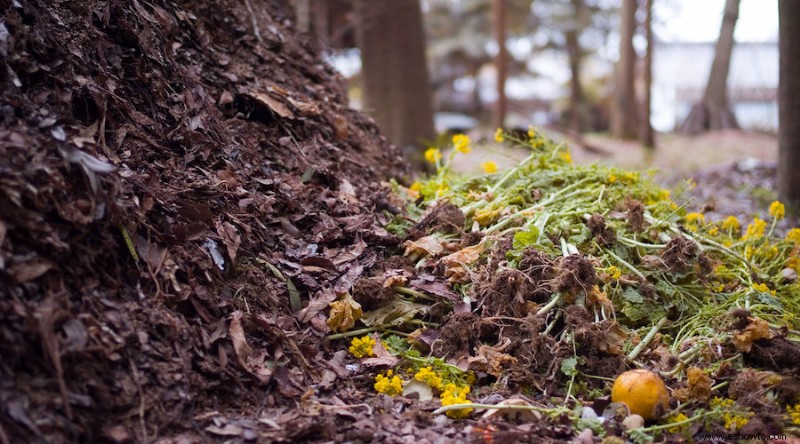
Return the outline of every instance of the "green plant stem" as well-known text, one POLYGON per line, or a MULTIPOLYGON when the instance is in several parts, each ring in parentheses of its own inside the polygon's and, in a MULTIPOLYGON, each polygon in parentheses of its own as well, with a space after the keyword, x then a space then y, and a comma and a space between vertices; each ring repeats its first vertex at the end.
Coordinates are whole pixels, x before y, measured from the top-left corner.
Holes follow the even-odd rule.
POLYGON ((548 312, 553 308, 554 308, 559 301, 561 297, 560 293, 552 297, 551 301, 536 312, 540 316, 545 314, 548 312))
POLYGON ((646 278, 643 273, 642 273, 632 265, 620 257, 610 250, 606 250, 605 252, 627 268, 643 280, 646 280, 646 278))
POLYGON ((651 329, 648 333, 636 347, 631 351, 627 357, 631 361, 635 360, 638 356, 650 343, 658 332, 668 321, 667 317, 662 317, 651 329))
POLYGON ((455 404, 441 407, 433 411, 432 414, 440 414, 449 411, 467 408, 493 410, 509 410, 534 411, 553 416, 570 412, 566 407, 548 408, 538 407, 530 405, 502 405, 490 404, 468 403, 466 404, 455 404))
POLYGON ((384 328, 381 326, 375 326, 356 330, 352 330, 345 332, 334 334, 327 336, 326 339, 331 340, 339 339, 349 337, 355 336, 380 330, 384 328))
POLYGON ((439 301, 437 299, 428 295, 412 289, 406 287, 398 286, 392 286, 391 289, 398 293, 403 294, 425 300, 435 302, 439 301))

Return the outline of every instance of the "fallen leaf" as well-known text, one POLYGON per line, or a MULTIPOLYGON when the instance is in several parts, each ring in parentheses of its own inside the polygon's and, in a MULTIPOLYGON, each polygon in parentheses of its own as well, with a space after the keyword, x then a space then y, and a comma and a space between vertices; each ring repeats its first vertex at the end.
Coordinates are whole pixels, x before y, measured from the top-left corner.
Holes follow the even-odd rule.
POLYGON ((760 318, 754 317, 748 317, 749 324, 747 325, 742 333, 733 335, 732 341, 739 351, 750 352, 753 342, 760 339, 772 339, 774 335, 766 321, 760 318))
POLYGON ((35 279, 41 276, 54 267, 52 264, 43 261, 35 260, 29 261, 13 265, 8 269, 8 273, 12 281, 18 284, 24 283, 35 279))
POLYGON ((273 112, 281 117, 285 118, 294 119, 295 117, 292 111, 281 101, 272 97, 268 94, 259 92, 255 92, 250 94, 246 94, 269 108, 273 112))
POLYGON ((346 293, 341 300, 335 301, 330 304, 331 310, 327 322, 328 327, 335 332, 341 332, 350 330, 355 325, 355 321, 359 320, 363 314, 360 304, 354 300, 350 294, 346 293))
POLYGON ((406 241, 403 245, 405 248, 404 256, 419 257, 428 255, 435 256, 444 251, 444 245, 447 241, 439 235, 435 234, 423 237, 415 241, 406 241))

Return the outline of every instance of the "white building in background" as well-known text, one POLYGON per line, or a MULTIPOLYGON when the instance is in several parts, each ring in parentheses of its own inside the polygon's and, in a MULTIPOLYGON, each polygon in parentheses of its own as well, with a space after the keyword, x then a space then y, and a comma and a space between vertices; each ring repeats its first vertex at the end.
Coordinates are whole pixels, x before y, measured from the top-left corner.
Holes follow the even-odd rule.
MULTIPOLYGON (((688 114, 692 105, 702 97, 714 56, 714 43, 660 43, 654 48, 652 104, 652 124, 657 130, 669 132, 677 128, 688 114)), ((729 98, 741 128, 751 130, 776 131, 778 126, 777 94, 778 80, 778 46, 776 42, 736 42, 734 46, 728 83, 729 98)))

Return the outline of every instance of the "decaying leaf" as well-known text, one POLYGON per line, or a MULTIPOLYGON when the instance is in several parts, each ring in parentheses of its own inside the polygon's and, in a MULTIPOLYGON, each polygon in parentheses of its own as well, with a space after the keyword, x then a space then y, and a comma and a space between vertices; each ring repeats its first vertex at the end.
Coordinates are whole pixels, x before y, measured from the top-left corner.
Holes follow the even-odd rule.
POLYGON ((469 271, 466 266, 476 262, 484 250, 484 242, 461 249, 442 258, 440 261, 445 267, 445 275, 451 283, 462 283, 470 281, 469 271))
POLYGON ((412 302, 400 299, 396 299, 388 303, 375 310, 368 312, 363 316, 362 321, 366 326, 387 325, 400 325, 412 319, 419 314, 425 314, 430 309, 429 305, 412 302))
POLYGON ((408 271, 401 269, 394 269, 392 270, 388 270, 384 273, 383 278, 384 278, 383 287, 390 288, 396 286, 404 286, 407 284, 410 274, 408 271))
POLYGON ((346 293, 341 299, 330 303, 331 310, 327 322, 328 327, 333 331, 338 332, 349 331, 355 324, 355 322, 361 318, 363 314, 360 304, 354 300, 350 294, 346 293))
POLYGON ((749 324, 745 328, 743 332, 738 334, 733 335, 732 341, 739 351, 750 352, 753 342, 760 339, 772 339, 774 335, 766 321, 760 318, 754 317, 748 317, 749 324))
POLYGON ((232 315, 232 317, 228 332, 233 345, 237 361, 239 365, 253 375, 263 384, 267 384, 271 381, 274 369, 274 363, 267 360, 267 355, 265 350, 255 351, 247 342, 242 324, 243 313, 240 311, 235 311, 232 315))
POLYGON ((441 235, 435 234, 423 237, 415 241, 406 241, 403 245, 405 248, 404 256, 409 256, 413 258, 422 257, 428 255, 435 256, 444 251, 444 245, 446 241, 441 235))
MULTIPOLYGON (((513 421, 518 420, 524 422, 537 422, 541 420, 543 416, 541 412, 533 410, 501 409, 492 409, 483 414, 482 419, 486 420, 496 417, 503 416, 513 421)), ((531 404, 524 399, 516 398, 510 398, 497 403, 497 406, 531 406, 531 404)))
POLYGON ((404 385, 402 395, 409 398, 409 395, 416 396, 419 400, 424 402, 429 401, 433 399, 433 392, 431 387, 426 383, 415 379, 411 379, 404 385))
POLYGON ((263 104, 276 114, 285 118, 294 119, 295 117, 292 111, 281 101, 272 97, 271 95, 260 92, 253 92, 248 95, 257 101, 263 104))
POLYGON ((485 372, 497 378, 503 374, 504 370, 517 363, 518 359, 501 351, 511 343, 508 339, 502 344, 494 347, 486 345, 479 346, 477 351, 476 356, 468 358, 468 361, 470 369, 485 372))

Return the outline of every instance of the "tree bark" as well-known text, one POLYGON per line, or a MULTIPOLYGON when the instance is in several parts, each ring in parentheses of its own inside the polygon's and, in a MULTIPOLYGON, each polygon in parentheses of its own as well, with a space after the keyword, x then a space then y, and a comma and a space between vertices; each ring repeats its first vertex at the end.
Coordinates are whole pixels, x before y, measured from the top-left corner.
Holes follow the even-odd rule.
POLYGON ((569 107, 568 111, 569 115, 569 126, 571 130, 581 134, 583 128, 583 115, 582 111, 584 99, 581 79, 582 57, 582 53, 580 45, 580 18, 584 13, 584 0, 572 0, 573 12, 573 24, 564 34, 570 72, 570 90, 569 107))
POLYGON ((636 22, 635 18, 636 8, 636 0, 623 0, 620 12, 621 25, 620 30, 620 54, 616 73, 614 98, 611 109, 611 132, 613 137, 623 139, 636 139, 638 135, 638 109, 635 92, 635 72, 636 54, 633 44, 633 40, 636 22))
POLYGON ((734 36, 735 26, 738 19, 740 0, 726 0, 725 8, 719 36, 715 49, 715 54, 704 95, 700 103, 695 104, 681 128, 681 133, 694 134, 709 130, 717 130, 729 128, 740 128, 728 100, 727 83, 733 48, 735 43, 734 36))
POLYGON ((372 115, 389 141, 402 149, 407 159, 418 165, 424 165, 421 147, 436 137, 433 122, 432 89, 429 78, 425 50, 425 38, 419 0, 357 0, 355 4, 358 19, 357 36, 361 52, 365 102, 365 110, 372 115))
POLYGON ((779 12, 779 77, 778 98, 779 116, 779 132, 778 192, 781 200, 797 208, 800 204, 800 75, 800 58, 796 55, 800 54, 800 3, 796 0, 779 0, 778 4, 779 12))
POLYGON ((643 146, 648 149, 655 149, 655 142, 654 131, 651 123, 652 71, 653 40, 652 25, 652 14, 653 0, 645 0, 645 11, 644 30, 647 47, 643 62, 643 72, 644 81, 642 123, 640 137, 640 141, 643 146))
POLYGON ((497 93, 497 100, 493 121, 495 128, 503 128, 507 110, 507 98, 505 90, 508 62, 508 56, 506 44, 506 0, 492 0, 493 25, 495 37, 498 47, 498 52, 495 58, 495 65, 497 76, 497 81, 496 85, 497 93))

